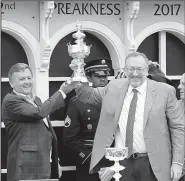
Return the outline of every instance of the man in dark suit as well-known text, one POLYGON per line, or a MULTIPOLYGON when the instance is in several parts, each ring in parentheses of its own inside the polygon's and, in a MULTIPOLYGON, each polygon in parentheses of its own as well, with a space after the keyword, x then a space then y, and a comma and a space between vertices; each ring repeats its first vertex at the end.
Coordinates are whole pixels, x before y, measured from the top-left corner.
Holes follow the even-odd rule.
POLYGON ((70 90, 70 84, 67 89, 64 83, 60 88, 59 91, 55 92, 49 99, 42 103, 39 97, 35 96, 32 91, 33 83, 33 76, 32 72, 30 68, 27 64, 22 63, 18 63, 10 68, 8 75, 10 84, 13 89, 12 92, 7 94, 3 100, 2 105, 2 119, 5 125, 8 137, 8 145, 7 168, 7 181, 14 181, 30 179, 45 179, 50 178, 50 154, 52 142, 52 139, 56 136, 52 130, 52 127, 50 122, 47 118, 49 114, 56 110, 58 108, 64 105, 64 99, 66 95, 70 90))
POLYGON ((114 176, 110 167, 105 168, 101 168, 101 161, 105 154, 105 148, 110 147, 115 142, 114 147, 128 147, 129 153, 128 157, 121 164, 127 167, 121 172, 122 176, 120 180, 129 181, 177 181, 180 177, 182 173, 182 168, 184 160, 184 123, 183 116, 180 112, 174 88, 168 84, 154 81, 147 78, 148 72, 148 59, 144 54, 137 52, 133 52, 128 55, 125 60, 125 67, 126 79, 112 80, 105 88, 91 88, 86 85, 82 86, 76 89, 77 97, 87 103, 90 103, 97 107, 101 108, 100 118, 96 133, 91 157, 90 172, 91 173, 99 172, 101 181, 108 181, 114 176))
MULTIPOLYGON (((64 136, 64 142, 67 147, 72 150, 76 158, 76 181, 96 181, 100 180, 97 173, 93 174, 89 174, 89 170, 91 153, 95 134, 99 119, 100 114, 100 110, 90 104, 85 104, 87 103, 82 102, 75 97, 71 99, 68 105, 67 116, 65 121, 64 136)), ((90 61, 86 63, 85 67, 84 67, 86 75, 88 79, 89 83, 91 83, 93 87, 103 87, 107 85, 108 81, 109 70, 108 63, 111 60, 105 59, 96 59, 90 61)))

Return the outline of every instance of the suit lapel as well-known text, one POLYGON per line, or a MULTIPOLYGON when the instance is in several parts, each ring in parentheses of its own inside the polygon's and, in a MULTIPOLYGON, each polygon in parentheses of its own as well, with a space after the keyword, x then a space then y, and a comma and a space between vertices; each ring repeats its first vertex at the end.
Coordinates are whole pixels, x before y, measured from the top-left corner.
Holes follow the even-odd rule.
POLYGON ((115 124, 117 125, 119 120, 119 116, 120 117, 123 105, 123 104, 127 90, 128 90, 128 85, 129 87, 128 81, 124 84, 123 85, 121 91, 120 89, 121 92, 119 98, 118 106, 116 107, 115 120, 115 124))
POLYGON ((27 98, 21 95, 16 94, 13 90, 11 93, 12 94, 13 94, 19 97, 23 100, 30 104, 32 104, 26 99, 27 98))
POLYGON ((34 100, 34 103, 38 106, 40 106, 42 103, 40 99, 39 97, 38 99, 37 95, 34 100))
POLYGON ((143 129, 145 128, 148 118, 150 112, 153 104, 154 103, 154 99, 156 94, 155 93, 155 88, 154 86, 155 82, 153 81, 147 80, 147 85, 146 96, 144 110, 144 116, 143 129))

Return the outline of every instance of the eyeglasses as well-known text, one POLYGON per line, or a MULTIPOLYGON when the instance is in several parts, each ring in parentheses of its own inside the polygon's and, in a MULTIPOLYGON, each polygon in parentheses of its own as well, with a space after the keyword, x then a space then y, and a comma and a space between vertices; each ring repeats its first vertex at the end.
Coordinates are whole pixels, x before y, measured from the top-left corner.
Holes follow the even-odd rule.
POLYGON ((139 74, 143 73, 143 71, 147 68, 134 68, 132 67, 128 68, 130 67, 125 67, 128 72, 130 73, 134 73, 135 71, 139 74))

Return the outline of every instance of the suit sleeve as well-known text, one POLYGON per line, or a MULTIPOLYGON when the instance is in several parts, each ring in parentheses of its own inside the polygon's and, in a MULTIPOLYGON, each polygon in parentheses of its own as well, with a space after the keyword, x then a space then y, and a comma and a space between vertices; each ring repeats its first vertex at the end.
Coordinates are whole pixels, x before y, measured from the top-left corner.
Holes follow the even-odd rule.
POLYGON ((176 162, 177 163, 184 164, 184 144, 185 140, 184 127, 184 115, 182 111, 182 108, 179 107, 180 105, 177 100, 175 94, 175 89, 171 87, 171 88, 168 95, 167 106, 166 112, 169 119, 169 127, 171 135, 172 147, 172 155, 173 155, 172 159, 172 163, 176 162))
POLYGON ((8 96, 4 102, 3 101, 4 106, 3 106, 7 111, 10 116, 12 116, 15 121, 23 121, 21 120, 28 121, 36 121, 42 119, 46 117, 54 111, 63 106, 64 106, 64 100, 62 94, 58 91, 55 93, 47 100, 42 104, 36 107, 31 104, 27 102, 23 99, 16 95, 11 95, 9 98, 8 96))
POLYGON ((107 86, 103 87, 94 88, 87 85, 83 85, 80 87, 76 89, 76 95, 79 100, 85 103, 90 104, 94 106, 100 110, 101 109, 102 101, 107 92, 108 88, 110 84, 110 82, 107 86))
POLYGON ((65 122, 64 133, 64 143, 68 148, 72 150, 75 155, 76 160, 78 165, 84 164, 89 166, 90 162, 90 160, 91 150, 84 145, 84 141, 80 136, 80 132, 83 126, 80 120, 80 112, 78 108, 75 103, 76 102, 70 102, 68 106, 67 115, 65 122))

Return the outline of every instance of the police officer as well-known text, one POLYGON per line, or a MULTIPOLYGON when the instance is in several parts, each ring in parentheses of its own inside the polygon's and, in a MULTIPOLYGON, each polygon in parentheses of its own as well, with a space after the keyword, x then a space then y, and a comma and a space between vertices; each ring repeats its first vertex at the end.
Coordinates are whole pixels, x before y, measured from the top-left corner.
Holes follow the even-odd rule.
MULTIPOLYGON (((64 142, 67 147, 72 150, 75 155, 76 161, 76 173, 77 181, 100 181, 98 173, 93 174, 89 174, 89 170, 91 155, 92 148, 93 146, 93 142, 100 115, 100 111, 91 105, 82 102, 74 97, 71 100, 68 105, 67 116, 65 120, 64 137, 64 142)), ((110 63, 110 59, 98 59, 87 62, 84 68, 88 80, 92 85, 94 87, 103 87, 107 85, 108 81, 109 70, 108 63, 110 63)))

